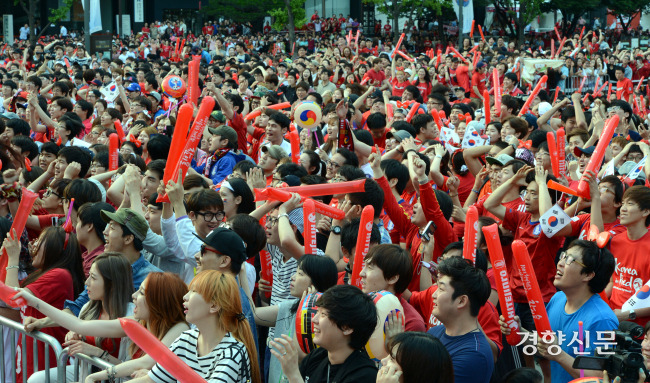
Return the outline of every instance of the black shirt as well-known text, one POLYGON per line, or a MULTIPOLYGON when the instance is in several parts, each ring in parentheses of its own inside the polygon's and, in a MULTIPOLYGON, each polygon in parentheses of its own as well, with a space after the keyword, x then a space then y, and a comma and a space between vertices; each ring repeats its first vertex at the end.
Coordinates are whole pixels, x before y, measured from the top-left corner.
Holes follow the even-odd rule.
POLYGON ((328 351, 322 348, 318 348, 306 356, 300 364, 300 372, 305 382, 314 383, 375 383, 378 370, 374 362, 362 351, 355 351, 347 358, 343 364, 331 365, 328 358, 328 351))

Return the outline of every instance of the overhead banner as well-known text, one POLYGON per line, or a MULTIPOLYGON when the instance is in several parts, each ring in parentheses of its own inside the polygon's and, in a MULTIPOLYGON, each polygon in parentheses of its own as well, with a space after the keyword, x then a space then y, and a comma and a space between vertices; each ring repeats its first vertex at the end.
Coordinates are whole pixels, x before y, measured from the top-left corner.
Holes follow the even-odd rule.
POLYGON ((522 65, 521 79, 522 83, 528 83, 533 84, 537 82, 536 76, 540 77, 546 74, 549 67, 550 68, 557 69, 564 65, 564 60, 538 59, 527 59, 521 59, 522 65))
POLYGON ((473 0, 455 0, 453 1, 454 11, 459 19, 459 1, 463 1, 463 33, 470 33, 472 26, 472 22, 474 19, 473 4, 473 0))
POLYGON ((12 44, 14 43, 13 22, 13 15, 9 14, 5 14, 4 16, 3 14, 3 30, 4 42, 8 44, 12 44))
POLYGON ((144 22, 144 12, 143 8, 144 0, 134 0, 134 22, 139 23, 144 22))

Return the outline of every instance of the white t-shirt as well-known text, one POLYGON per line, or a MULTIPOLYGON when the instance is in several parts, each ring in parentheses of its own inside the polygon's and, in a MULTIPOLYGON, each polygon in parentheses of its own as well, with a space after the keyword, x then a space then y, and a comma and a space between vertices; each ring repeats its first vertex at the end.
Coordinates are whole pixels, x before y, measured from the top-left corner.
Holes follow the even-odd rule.
MULTIPOLYGON (((248 352, 244 344, 236 339, 228 332, 222 340, 209 354, 199 357, 197 353, 197 346, 199 334, 198 329, 191 329, 182 333, 176 341, 170 346, 170 350, 199 375, 204 379, 210 382, 237 383, 243 383, 251 379, 250 364, 248 352)), ((151 370, 148 375, 155 383, 170 383, 177 382, 176 378, 172 376, 157 363, 151 370)))

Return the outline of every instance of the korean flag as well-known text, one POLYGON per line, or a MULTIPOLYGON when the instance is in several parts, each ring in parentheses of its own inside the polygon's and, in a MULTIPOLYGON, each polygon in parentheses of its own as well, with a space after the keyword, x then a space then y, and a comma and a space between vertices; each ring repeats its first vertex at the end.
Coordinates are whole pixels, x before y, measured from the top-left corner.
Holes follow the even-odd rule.
POLYGON ((539 218, 543 233, 549 238, 553 237, 555 234, 567 225, 570 224, 570 217, 556 204, 543 215, 539 218))

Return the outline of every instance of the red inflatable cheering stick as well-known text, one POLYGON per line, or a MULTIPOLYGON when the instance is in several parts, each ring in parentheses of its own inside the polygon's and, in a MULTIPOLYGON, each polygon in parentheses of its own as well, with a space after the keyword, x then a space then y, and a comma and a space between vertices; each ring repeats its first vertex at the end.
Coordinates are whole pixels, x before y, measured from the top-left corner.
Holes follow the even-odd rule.
POLYGON ((360 273, 364 265, 364 259, 368 252, 370 243, 370 239, 374 217, 374 208, 370 205, 366 205, 363 210, 361 216, 354 258, 354 263, 350 280, 350 285, 356 286, 361 288, 361 282, 360 273))
POLYGON ((476 206, 470 206, 466 215, 465 225, 464 232, 464 238, 463 255, 465 259, 471 260, 474 265, 476 261, 476 251, 479 237, 478 226, 478 219, 479 215, 476 206))
POLYGON ((547 132, 547 141, 551 163, 552 170, 554 177, 559 177, 559 163, 558 148, 556 142, 556 138, 553 132, 547 132))
MULTIPOLYGON (((178 162, 183 150, 189 128, 190 122, 192 118, 194 109, 190 104, 183 104, 179 109, 176 123, 166 164, 163 177, 163 185, 167 187, 167 184, 173 177, 178 162)), ((156 202, 163 202, 163 195, 159 195, 156 202)))
POLYGON ((316 235, 317 231, 316 226, 316 217, 314 201, 315 200, 307 198, 303 204, 303 217, 304 229, 303 233, 304 243, 304 248, 305 254, 316 254, 317 252, 316 235))
POLYGON ((508 344, 515 346, 519 343, 520 339, 519 330, 519 326, 515 318, 515 312, 514 301, 508 275, 499 234, 498 224, 495 223, 482 229, 485 240, 488 247, 489 254, 495 273, 494 273, 500 305, 505 321, 512 332, 506 337, 508 344))
POLYGON ((12 307, 17 308, 27 306, 27 303, 24 298, 21 297, 17 299, 11 299, 16 295, 17 291, 13 288, 8 286, 2 282, 0 282, 0 300, 6 303, 12 307))
POLYGON ((131 340, 135 342, 143 351, 161 365, 164 369, 181 383, 196 383, 207 382, 150 332, 139 323, 132 319, 120 318, 119 320, 122 328, 131 340))
POLYGON ((299 193, 303 197, 323 196, 328 195, 355 193, 365 191, 365 179, 359 180, 342 182, 323 184, 308 185, 304 186, 288 187, 282 188, 283 191, 291 193, 299 193))
POLYGON ((536 97, 540 91, 543 85, 545 85, 548 79, 548 75, 543 75, 538 81, 535 87, 532 92, 529 96, 521 110, 518 115, 519 116, 523 116, 528 110, 532 102, 536 97))
POLYGON ((558 170, 559 174, 558 177, 565 178, 566 174, 566 159, 565 152, 566 138, 565 131, 562 127, 556 131, 557 137, 556 142, 557 146, 558 158, 558 170))
MULTIPOLYGON (((24 231, 27 219, 30 215, 34 204, 39 195, 23 187, 21 195, 22 194, 18 209, 14 216, 14 220, 11 226, 10 233, 15 232, 20 237, 24 231)), ((0 257, 0 281, 6 281, 6 269, 8 262, 8 255, 4 248, 2 254, 0 257)))
MULTIPOLYGON (((587 174, 589 170, 597 173, 601 165, 608 145, 613 136, 615 130, 619 123, 619 115, 615 115, 609 119, 598 141, 598 143, 583 174, 587 174)), ((578 195, 584 199, 589 199, 590 195, 589 185, 586 180, 582 176, 577 188, 578 195)))
POLYGON ((519 269, 524 288, 538 335, 542 337, 547 333, 552 331, 536 276, 532 266, 528 250, 525 244, 520 240, 515 240, 512 244, 512 251, 519 269))

